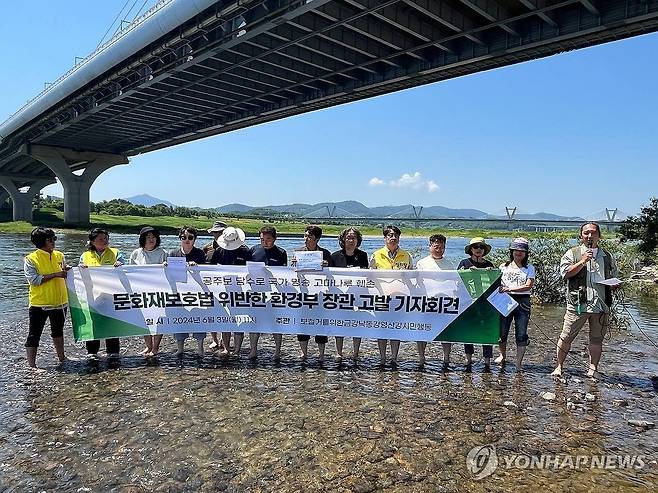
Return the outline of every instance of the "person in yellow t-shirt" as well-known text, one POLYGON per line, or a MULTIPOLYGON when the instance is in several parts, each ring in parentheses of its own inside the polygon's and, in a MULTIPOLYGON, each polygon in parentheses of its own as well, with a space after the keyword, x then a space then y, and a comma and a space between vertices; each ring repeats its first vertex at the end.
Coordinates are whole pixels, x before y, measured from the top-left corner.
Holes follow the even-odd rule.
MULTIPOLYGON (((80 257, 79 262, 79 266, 84 268, 108 265, 119 267, 125 263, 125 258, 122 253, 116 248, 109 247, 109 232, 101 228, 94 228, 89 232, 87 250, 80 257)), ((109 338, 105 339, 106 351, 110 358, 115 359, 120 357, 120 342, 119 338, 109 338)), ((88 356, 95 359, 100 348, 100 340, 86 341, 86 347, 88 356)))
POLYGON ((56 353, 60 363, 65 362, 63 330, 68 300, 65 279, 70 268, 66 263, 62 252, 55 250, 56 235, 52 229, 37 226, 31 233, 31 241, 37 249, 24 258, 24 272, 29 284, 29 330, 27 339, 25 344, 27 361, 30 368, 36 368, 36 357, 40 340, 46 321, 50 320, 51 334, 56 353))
MULTIPOLYGON (((399 248, 399 242, 401 234, 401 230, 396 226, 388 225, 383 230, 385 246, 374 252, 371 257, 370 262, 370 269, 376 269, 399 270, 413 269, 413 265, 411 257, 409 253, 399 248)), ((390 340, 391 352, 391 364, 396 366, 400 344, 400 340, 390 340)), ((378 339, 378 343, 380 355, 380 361, 383 366, 386 362, 387 339, 378 339)))

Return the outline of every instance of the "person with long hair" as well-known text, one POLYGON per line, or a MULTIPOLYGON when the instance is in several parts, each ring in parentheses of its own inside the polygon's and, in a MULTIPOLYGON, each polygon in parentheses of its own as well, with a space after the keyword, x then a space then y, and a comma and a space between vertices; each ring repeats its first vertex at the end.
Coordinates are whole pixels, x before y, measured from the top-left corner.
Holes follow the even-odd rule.
MULTIPOLYGON (((136 265, 165 264, 167 257, 167 253, 160 245, 160 234, 158 230, 149 226, 145 226, 140 230, 139 237, 139 247, 130 254, 129 264, 136 265)), ((144 336, 145 346, 141 353, 147 358, 152 357, 158 354, 163 335, 160 334, 144 336)))
MULTIPOLYGON (((87 250, 80 257, 79 262, 79 266, 83 268, 103 266, 110 266, 119 267, 125 263, 125 257, 117 248, 109 247, 109 232, 101 228, 94 228, 89 232, 87 250)), ((120 338, 109 338, 105 339, 106 351, 110 358, 119 358, 120 354, 120 338)), ((91 358, 97 358, 97 354, 100 348, 100 340, 86 341, 86 347, 88 354, 91 358)))
POLYGON ((517 348, 516 355, 516 367, 517 371, 522 369, 523 359, 529 340, 527 332, 531 309, 531 291, 536 277, 534 265, 528 263, 529 251, 529 241, 521 236, 512 241, 509 247, 509 260, 500 265, 501 275, 501 284, 500 291, 508 293, 519 305, 507 316, 501 319, 500 337, 499 344, 500 355, 495 359, 495 363, 504 365, 506 361, 507 340, 511 327, 512 321, 514 321, 515 331, 515 339, 517 348))
POLYGON ((57 237, 52 229, 37 226, 31 233, 31 241, 37 249, 24 258, 24 272, 29 284, 29 330, 27 339, 25 343, 27 361, 29 368, 36 368, 36 359, 39 343, 46 321, 50 320, 51 335, 57 356, 60 363, 65 362, 63 329, 68 301, 68 296, 65 281, 70 266, 66 264, 63 253, 55 249, 55 244, 57 237))
MULTIPOLYGON (((358 229, 351 227, 343 230, 338 239, 340 250, 333 252, 331 257, 334 267, 347 268, 358 268, 365 269, 369 268, 368 254, 364 251, 359 249, 363 239, 362 235, 358 229)), ((344 337, 336 336, 336 350, 337 354, 336 358, 340 361, 343 357, 343 349, 344 337)), ((357 362, 361 341, 361 337, 353 337, 353 360, 357 362)))

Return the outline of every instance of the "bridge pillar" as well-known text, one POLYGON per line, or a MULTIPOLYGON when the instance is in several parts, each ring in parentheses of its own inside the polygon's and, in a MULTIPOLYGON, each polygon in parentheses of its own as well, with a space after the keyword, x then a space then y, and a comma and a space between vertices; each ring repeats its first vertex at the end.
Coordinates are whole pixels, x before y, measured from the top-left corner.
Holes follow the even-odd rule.
POLYGON ((0 208, 2 208, 5 204, 6 200, 10 197, 7 191, 3 189, 1 190, 0 191, 0 208))
MULTIPOLYGON (((19 187, 14 178, 4 176, 0 176, 0 184, 6 191, 12 201, 12 217, 14 221, 24 221, 31 222, 33 217, 32 205, 34 197, 47 185, 54 183, 53 179, 42 179, 33 181, 26 192, 21 192, 19 187)), ((5 198, 0 203, 4 202, 5 198)))
POLYGON ((89 194, 91 186, 101 173, 116 165, 125 164, 129 162, 127 157, 122 155, 90 152, 83 152, 45 146, 35 145, 29 148, 28 154, 45 165, 52 170, 62 184, 64 191, 64 222, 72 224, 88 224, 90 216, 89 202, 90 202, 89 194), (79 175, 72 172, 72 166, 78 170, 84 169, 83 173, 79 175))

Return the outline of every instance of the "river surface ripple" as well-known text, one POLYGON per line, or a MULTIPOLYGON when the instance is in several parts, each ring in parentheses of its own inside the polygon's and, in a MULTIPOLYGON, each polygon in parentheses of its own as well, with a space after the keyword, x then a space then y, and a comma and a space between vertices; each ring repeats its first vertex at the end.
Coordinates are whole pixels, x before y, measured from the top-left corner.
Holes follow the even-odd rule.
MULTIPOLYGON (((379 368, 376 342, 363 340, 360 365, 330 359, 321 366, 313 355, 306 364, 299 362, 295 337, 285 336, 283 362, 274 363, 272 338, 263 335, 257 363, 235 358, 226 361, 209 353, 201 362, 188 353, 181 363, 173 357, 174 341, 165 335, 160 357, 149 363, 137 355, 142 343, 139 338, 123 339, 124 354, 119 362, 79 360, 57 368, 47 327, 42 340, 38 363, 48 371, 39 374, 26 370, 23 343, 27 332, 25 279, 20 271, 21 255, 31 250, 21 236, 4 235, 0 264, 3 285, 0 306, 5 314, 0 324, 0 491, 130 492, 219 491, 567 491, 657 491, 658 429, 638 429, 626 423, 630 418, 656 422, 656 381, 650 377, 658 375, 658 354, 634 325, 614 332, 604 348, 603 379, 596 381, 585 379, 586 348, 583 334, 576 340, 568 360, 569 379, 555 382, 550 377, 563 307, 534 306, 525 371, 517 374, 513 364, 487 374, 479 361, 469 373, 463 365, 461 345, 454 345, 451 369, 443 372, 440 345, 430 343, 426 368, 418 369, 414 343, 402 343, 400 367, 379 368), (504 458, 515 454, 644 455, 645 465, 640 469, 563 468, 558 470, 506 468, 504 458), (500 465, 491 475, 479 481, 466 469, 465 457, 473 447, 495 443, 500 465), (557 395, 551 402, 541 397, 547 391, 557 395)), ((636 296, 628 302, 629 312, 653 341, 658 340, 658 304, 655 293, 636 296)), ((58 245, 72 262, 78 259, 84 240, 72 237, 58 245)), ((73 344, 69 322, 66 326, 67 355, 83 358, 84 346, 73 344)), ((449 256, 460 259, 466 239, 450 239, 449 256)), ((112 242, 129 253, 135 237, 113 235, 112 242)), ((328 356, 334 355, 333 339, 327 347, 328 356)), ((419 255, 425 241, 416 240, 419 255)), ((347 357, 351 352, 349 339, 345 341, 347 357)), ((169 238, 164 245, 174 247, 175 239, 169 238)))

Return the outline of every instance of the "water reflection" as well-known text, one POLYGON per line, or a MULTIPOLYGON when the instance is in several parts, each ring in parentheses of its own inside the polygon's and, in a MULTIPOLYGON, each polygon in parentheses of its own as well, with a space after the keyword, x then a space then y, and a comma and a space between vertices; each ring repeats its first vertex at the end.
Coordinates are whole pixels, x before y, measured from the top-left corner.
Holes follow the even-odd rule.
MULTIPOLYGON (((585 339, 579 338, 568 360, 569 379, 562 382, 549 379, 563 308, 545 306, 534 309, 525 372, 516 373, 513 365, 484 374, 481 360, 468 373, 463 365, 461 344, 453 346, 451 368, 443 370, 441 345, 429 345, 425 369, 417 368, 415 343, 402 343, 399 368, 380 368, 376 341, 363 341, 359 365, 352 363, 348 344, 344 361, 329 359, 321 366, 314 355, 306 362, 299 362, 295 337, 284 337, 284 360, 275 363, 271 338, 263 337, 258 362, 209 356, 200 360, 188 353, 181 361, 174 357, 175 343, 166 335, 160 357, 149 362, 137 355, 142 343, 139 338, 127 339, 121 361, 75 362, 56 369, 49 337, 43 336, 39 362, 49 370, 43 375, 26 371, 22 344, 26 331, 24 282, 15 258, 22 240, 15 238, 13 252, 2 249, 3 301, 9 312, 0 324, 0 387, 4 390, 0 406, 0 490, 17 491, 375 491, 497 491, 541 489, 608 490, 654 490, 658 479, 655 463, 640 470, 525 470, 500 468, 485 481, 475 481, 465 467, 465 456, 472 447, 494 443, 499 453, 641 454, 655 459, 658 452, 658 430, 639 430, 627 424, 628 419, 656 421, 656 392, 649 377, 658 373, 658 354, 635 330, 617 332, 605 344, 602 368, 606 377, 597 383, 584 378, 585 339), (553 401, 541 397, 547 391, 557 395, 553 401)), ((645 300, 630 307, 648 332, 656 335, 656 306, 645 300)), ((70 259, 79 255, 82 239, 62 243, 70 259)), ((67 354, 83 357, 85 350, 68 342, 67 354)), ((326 349, 333 355, 333 339, 326 349)))

